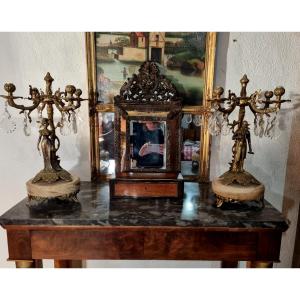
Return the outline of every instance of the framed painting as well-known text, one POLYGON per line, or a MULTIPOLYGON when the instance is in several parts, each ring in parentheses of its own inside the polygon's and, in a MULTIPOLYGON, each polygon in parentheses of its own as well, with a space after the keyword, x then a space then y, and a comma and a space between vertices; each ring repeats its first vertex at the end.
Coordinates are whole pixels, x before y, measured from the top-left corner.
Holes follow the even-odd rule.
MULTIPOLYGON (((86 40, 88 75, 88 81, 90 101, 91 163, 92 179, 106 179, 114 176, 115 162, 113 158, 115 149, 113 140, 115 116, 114 97, 119 94, 121 86, 127 79, 138 72, 140 65, 144 62, 150 60, 155 62, 159 65, 160 73, 166 76, 175 85, 179 95, 183 101, 183 117, 181 121, 183 141, 181 157, 181 167, 183 176, 186 180, 209 181, 209 165, 210 137, 208 131, 208 114, 209 104, 207 100, 211 97, 213 85, 214 67, 216 43, 216 33, 210 32, 98 32, 94 33, 86 33, 86 40)), ((138 130, 139 125, 136 124, 132 130, 138 130)), ((163 130, 163 122, 159 125, 163 130)), ((133 159, 132 166, 136 163, 133 159)))
POLYGON ((206 48, 206 32, 104 32, 95 34, 96 52, 96 62, 98 101, 99 103, 112 104, 115 95, 117 95, 124 81, 138 71, 140 65, 144 62, 148 60, 154 61, 159 64, 161 68, 160 72, 173 82, 177 89, 179 96, 182 97, 184 106, 197 106, 203 103, 206 48))

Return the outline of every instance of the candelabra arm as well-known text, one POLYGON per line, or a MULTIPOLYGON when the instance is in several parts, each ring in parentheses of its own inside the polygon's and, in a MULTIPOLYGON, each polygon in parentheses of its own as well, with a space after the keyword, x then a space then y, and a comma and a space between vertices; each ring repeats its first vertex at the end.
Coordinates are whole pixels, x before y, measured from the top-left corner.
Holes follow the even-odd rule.
POLYGON ((38 107, 41 102, 41 99, 37 99, 35 100, 33 105, 29 106, 20 105, 15 103, 14 100, 14 98, 9 98, 8 101, 8 103, 11 107, 21 110, 21 113, 25 111, 26 110, 30 112, 34 110, 38 107))
POLYGON ((249 106, 253 114, 255 115, 256 113, 261 114, 267 114, 271 113, 276 112, 280 109, 279 103, 277 101, 275 107, 261 108, 263 109, 258 108, 256 105, 256 101, 255 97, 251 97, 251 99, 249 103, 249 106))
POLYGON ((53 101, 57 109, 61 112, 68 112, 72 110, 73 112, 74 108, 74 105, 66 105, 59 99, 53 99, 53 101))
POLYGON ((8 104, 8 105, 14 108, 21 110, 20 114, 21 113, 25 111, 29 111, 28 116, 31 123, 31 120, 30 113, 38 107, 42 100, 37 89, 30 86, 30 92, 31 98, 25 98, 18 96, 13 96, 13 93, 16 89, 15 85, 11 83, 6 83, 4 86, 5 91, 9 94, 7 95, 0 95, 0 97, 5 98, 8 104), (25 106, 20 104, 18 104, 14 101, 17 99, 25 99, 33 101, 33 105, 29 106, 25 106))
POLYGON ((288 99, 284 100, 280 98, 285 94, 285 89, 282 87, 278 87, 274 89, 274 93, 271 91, 266 91, 265 93, 266 101, 261 102, 265 103, 265 107, 261 109, 256 106, 257 99, 259 95, 259 92, 256 92, 250 96, 250 99, 249 106, 254 115, 257 113, 262 114, 267 114, 279 111, 281 107, 281 103, 288 102, 292 101, 288 99), (273 94, 276 96, 276 100, 269 100, 272 98, 273 94), (272 104, 276 104, 275 105, 274 107, 268 107, 272 104))
POLYGON ((218 111, 222 112, 222 113, 230 115, 234 110, 236 107, 236 102, 232 102, 232 103, 229 108, 226 109, 222 107, 221 106, 219 102, 217 102, 218 107, 218 111))
POLYGON ((81 107, 81 102, 89 99, 85 99, 77 98, 76 100, 75 98, 76 104, 75 105, 75 109, 77 109, 81 107))
POLYGON ((213 99, 209 99, 210 102, 217 104, 218 108, 217 107, 218 111, 219 111, 225 114, 231 114, 234 110, 237 104, 236 97, 236 95, 229 90, 228 93, 228 98, 221 98, 221 96, 224 92, 224 90, 222 87, 218 87, 214 90, 213 95, 213 99), (222 103, 227 102, 225 101, 229 101, 231 102, 230 107, 226 109, 227 108, 222 107, 221 104, 222 103))
POLYGON ((55 93, 56 97, 52 99, 55 105, 60 112, 68 112, 73 111, 77 109, 81 106, 81 102, 89 99, 84 99, 80 98, 82 92, 80 89, 76 89, 75 87, 70 85, 66 87, 66 92, 67 96, 65 97, 60 97, 61 93, 62 92, 58 91, 55 93), (66 105, 65 105, 64 101, 70 104, 66 105), (76 97, 72 97, 74 93, 76 97))

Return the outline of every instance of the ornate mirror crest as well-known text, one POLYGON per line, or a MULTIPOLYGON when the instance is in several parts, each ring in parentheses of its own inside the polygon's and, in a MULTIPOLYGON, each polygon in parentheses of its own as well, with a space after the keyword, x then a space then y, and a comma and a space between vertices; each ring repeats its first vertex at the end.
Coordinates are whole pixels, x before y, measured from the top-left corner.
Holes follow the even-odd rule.
POLYGON ((148 61, 142 64, 137 75, 135 74, 124 83, 120 90, 120 95, 115 97, 115 105, 118 105, 120 103, 132 103, 136 104, 141 103, 153 103, 151 102, 160 103, 168 103, 172 101, 178 101, 177 92, 175 86, 165 76, 160 74, 159 68, 154 62, 148 61))

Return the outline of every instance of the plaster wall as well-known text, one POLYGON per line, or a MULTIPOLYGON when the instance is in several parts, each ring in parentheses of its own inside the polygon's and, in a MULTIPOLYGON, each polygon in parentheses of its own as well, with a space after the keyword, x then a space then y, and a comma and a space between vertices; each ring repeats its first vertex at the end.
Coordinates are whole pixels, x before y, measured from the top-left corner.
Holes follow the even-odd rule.
MULTIPOLYGON (((285 85, 288 98, 300 93, 298 85, 300 78, 299 68, 300 60, 300 33, 220 33, 217 54, 215 83, 238 92, 240 88, 239 80, 245 72, 250 79, 249 93, 258 88, 273 89, 277 85, 285 85)), ((48 70, 54 78, 54 89, 59 87, 63 88, 68 84, 73 84, 83 90, 83 96, 87 96, 87 81, 85 51, 84 33, 0 33, 0 86, 6 82, 14 82, 17 87, 16 95, 26 95, 28 91, 28 84, 39 87, 44 87, 43 77, 48 70)), ((42 166, 42 161, 36 150, 37 128, 30 137, 24 136, 22 129, 22 118, 14 109, 9 110, 16 120, 18 129, 13 134, 7 135, 0 131, 0 215, 26 196, 25 182, 35 174, 42 166)), ((283 114, 281 123, 282 133, 278 140, 258 139, 253 136, 253 145, 255 156, 247 159, 246 166, 257 178, 266 184, 266 196, 278 209, 282 209, 288 147, 291 131, 291 118, 295 117, 286 110, 283 114)), ((63 167, 80 176, 82 180, 89 180, 90 176, 89 161, 89 136, 87 104, 83 104, 80 114, 82 120, 78 134, 62 138, 62 145, 59 153, 61 158, 63 167)), ((211 267, 219 266, 219 262, 178 262, 138 261, 134 262, 124 261, 87 261, 87 267, 133 266, 138 267, 180 267, 184 266, 211 267)), ((211 174, 212 178, 226 171, 228 162, 231 157, 231 137, 217 137, 212 140, 211 174)), ((5 231, 0 229, 0 267, 14 267, 13 263, 6 261, 7 257, 6 238, 5 231)), ((285 254, 285 260, 281 263, 288 266, 292 255, 293 242, 289 242, 292 250, 285 254)), ((3 104, 0 100, 0 115, 3 110, 3 104)), ((53 266, 47 260, 45 266, 53 266)), ((289 241, 293 240, 291 235, 289 241)))

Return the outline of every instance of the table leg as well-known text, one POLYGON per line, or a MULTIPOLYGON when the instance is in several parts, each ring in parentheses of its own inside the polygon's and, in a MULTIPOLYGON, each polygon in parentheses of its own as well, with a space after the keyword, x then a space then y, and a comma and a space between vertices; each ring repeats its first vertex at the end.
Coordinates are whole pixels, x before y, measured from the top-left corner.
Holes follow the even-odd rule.
POLYGON ((247 264, 247 268, 272 268, 273 266, 273 262, 271 261, 248 261, 247 264))
POLYGON ((82 268, 84 264, 82 260, 54 260, 54 267, 57 268, 82 268))
POLYGON ((221 264, 221 268, 237 268, 238 266, 238 261, 222 261, 221 264))
POLYGON ((17 268, 41 268, 43 267, 42 260, 17 260, 15 261, 16 267, 17 268))

